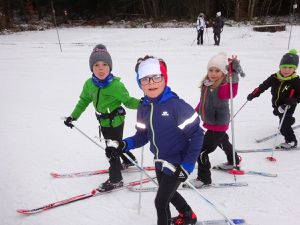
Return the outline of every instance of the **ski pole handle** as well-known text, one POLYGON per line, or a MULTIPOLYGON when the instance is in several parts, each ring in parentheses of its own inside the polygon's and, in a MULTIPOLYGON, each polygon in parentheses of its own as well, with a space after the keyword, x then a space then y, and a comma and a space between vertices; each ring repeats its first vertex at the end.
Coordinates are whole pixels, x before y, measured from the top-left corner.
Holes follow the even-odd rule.
POLYGON ((230 79, 232 79, 232 59, 230 58, 228 58, 228 64, 229 62, 228 67, 228 74, 230 79))

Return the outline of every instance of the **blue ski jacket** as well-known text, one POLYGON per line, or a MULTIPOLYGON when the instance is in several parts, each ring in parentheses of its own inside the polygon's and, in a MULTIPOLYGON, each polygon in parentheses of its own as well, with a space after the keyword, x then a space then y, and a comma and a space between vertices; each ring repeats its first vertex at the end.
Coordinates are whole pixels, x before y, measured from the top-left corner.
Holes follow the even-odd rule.
MULTIPOLYGON (((137 112, 137 117, 136 132, 134 136, 124 139, 126 146, 125 152, 131 149, 138 148, 146 144, 150 141, 150 150, 154 155, 154 159, 160 159, 169 162, 175 166, 184 165, 184 168, 190 173, 193 171, 195 163, 201 151, 203 140, 203 131, 200 125, 200 118, 193 108, 183 100, 178 97, 167 85, 166 87, 161 95, 155 99, 151 99, 146 96, 140 105, 137 112)), ((156 164, 157 169, 162 169, 161 164, 157 163, 156 164)))

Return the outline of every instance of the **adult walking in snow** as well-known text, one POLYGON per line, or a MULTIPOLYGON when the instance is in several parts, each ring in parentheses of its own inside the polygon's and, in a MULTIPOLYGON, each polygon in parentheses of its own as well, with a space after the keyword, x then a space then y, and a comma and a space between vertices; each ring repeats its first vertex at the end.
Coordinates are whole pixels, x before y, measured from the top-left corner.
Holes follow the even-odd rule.
POLYGON ((204 14, 202 13, 200 13, 197 19, 197 45, 203 45, 203 37, 204 31, 206 27, 206 23, 204 14))
POLYGON ((220 45, 221 34, 223 30, 224 24, 224 22, 221 16, 221 12, 217 12, 216 15, 216 16, 213 22, 213 26, 214 40, 215 44, 213 45, 220 45))
POLYGON ((197 220, 196 215, 181 194, 177 190, 181 182, 185 181, 194 168, 196 161, 201 149, 203 140, 203 131, 200 127, 200 120, 197 114, 191 106, 177 96, 167 85, 168 78, 167 73, 167 67, 164 61, 150 56, 146 56, 138 61, 136 67, 137 78, 138 84, 143 91, 145 96, 142 103, 138 108, 137 117, 136 132, 134 136, 126 138, 120 144, 124 153, 132 149, 138 148, 146 144, 150 141, 150 150, 154 155, 157 179, 159 185, 155 200, 155 204, 157 212, 157 225, 184 224, 195 224, 197 220), (179 216, 172 218, 169 203, 172 203, 179 212, 179 216))

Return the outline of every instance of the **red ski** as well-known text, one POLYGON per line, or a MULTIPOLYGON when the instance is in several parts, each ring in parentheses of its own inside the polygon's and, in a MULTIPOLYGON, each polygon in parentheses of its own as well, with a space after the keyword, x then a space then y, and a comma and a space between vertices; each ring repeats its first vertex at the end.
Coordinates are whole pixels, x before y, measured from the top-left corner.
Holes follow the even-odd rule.
MULTIPOLYGON (((65 173, 51 172, 50 175, 54 178, 68 178, 81 177, 97 175, 101 174, 105 174, 109 172, 108 169, 102 169, 98 170, 91 171, 75 172, 65 173)), ((133 172, 140 172, 140 170, 136 167, 133 166, 126 169, 122 170, 122 172, 130 173, 133 172)), ((152 171, 155 170, 155 167, 147 166, 148 167, 144 167, 144 170, 148 171, 152 171)))
MULTIPOLYGON (((125 189, 129 187, 133 187, 141 184, 142 183, 146 183, 151 181, 152 180, 149 178, 144 178, 146 179, 130 182, 121 187, 108 191, 102 191, 98 189, 94 189, 88 193, 82 194, 75 196, 62 200, 55 202, 47 204, 43 206, 31 209, 18 209, 17 212, 23 214, 33 214, 42 212, 51 209, 64 205, 72 203, 78 201, 97 196, 125 189)), ((156 177, 152 178, 152 179, 156 179, 154 178, 156 177)))

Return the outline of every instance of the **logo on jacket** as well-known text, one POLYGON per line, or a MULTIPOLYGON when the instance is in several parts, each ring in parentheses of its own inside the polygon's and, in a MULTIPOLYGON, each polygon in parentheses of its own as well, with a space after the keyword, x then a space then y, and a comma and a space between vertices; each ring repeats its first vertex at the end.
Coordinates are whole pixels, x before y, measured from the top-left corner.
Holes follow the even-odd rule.
POLYGON ((282 92, 287 91, 289 89, 290 85, 286 85, 283 89, 282 92))
POLYGON ((169 113, 167 111, 163 111, 162 116, 167 117, 165 116, 169 116, 169 113))

